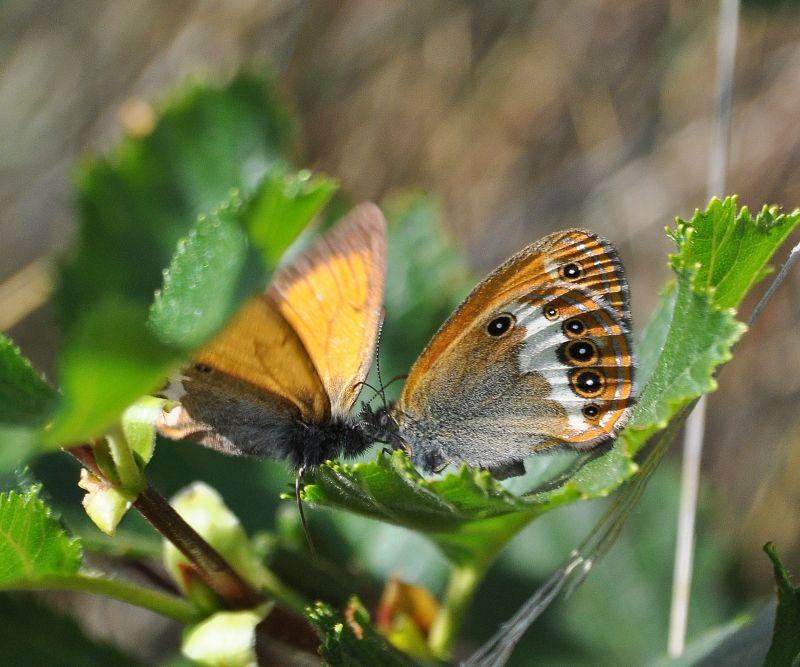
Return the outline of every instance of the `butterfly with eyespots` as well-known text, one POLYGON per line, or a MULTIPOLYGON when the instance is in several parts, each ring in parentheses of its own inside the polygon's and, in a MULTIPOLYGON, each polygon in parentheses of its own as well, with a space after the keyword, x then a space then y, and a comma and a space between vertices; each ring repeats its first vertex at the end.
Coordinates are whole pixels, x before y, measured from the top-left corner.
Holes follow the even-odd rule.
POLYGON ((634 368, 628 283, 616 251, 609 242, 586 230, 570 230, 551 234, 518 252, 481 281, 437 332, 412 367, 398 402, 369 416, 369 421, 380 424, 378 436, 406 449, 415 463, 427 472, 437 471, 453 462, 488 469, 498 478, 524 474, 523 460, 533 453, 563 448, 586 452, 610 442, 626 423, 632 409, 634 368))

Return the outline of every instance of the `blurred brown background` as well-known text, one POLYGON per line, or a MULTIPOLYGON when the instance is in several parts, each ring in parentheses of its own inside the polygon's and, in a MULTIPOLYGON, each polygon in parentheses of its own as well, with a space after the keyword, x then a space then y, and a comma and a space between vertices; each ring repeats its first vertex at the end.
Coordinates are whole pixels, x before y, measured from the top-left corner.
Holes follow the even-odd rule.
MULTIPOLYGON (((2 3, 0 19, 0 282, 5 282, 35 259, 56 257, 67 249, 74 223, 70 189, 70 168, 80 155, 109 148, 121 135, 119 115, 134 96, 155 103, 189 77, 224 81, 240 67, 272 69, 300 119, 304 152, 297 161, 336 176, 355 197, 377 199, 400 186, 420 186, 440 197, 453 241, 467 250, 477 273, 485 272, 521 246, 556 228, 591 227, 618 244, 632 283, 635 325, 643 325, 668 274, 665 257, 672 248, 662 228, 706 205, 706 172, 714 89, 717 4, 686 1, 562 2, 557 0, 505 2, 364 0, 307 2, 244 0, 223 3, 199 0, 100 2, 96 0, 14 0, 2 3)), ((800 410, 800 274, 796 269, 720 376, 721 390, 711 397, 704 467, 706 484, 720 500, 719 532, 735 545, 746 584, 763 593, 771 587, 760 546, 771 538, 796 572, 800 567, 800 410)), ((793 210, 800 202, 800 11, 794 3, 744 4, 737 55, 728 191, 754 209, 771 202, 793 210)), ((11 327, 11 334, 36 364, 50 374, 56 338, 45 306, 11 327)), ((22 298, 36 299, 37 289, 21 290, 22 298)))

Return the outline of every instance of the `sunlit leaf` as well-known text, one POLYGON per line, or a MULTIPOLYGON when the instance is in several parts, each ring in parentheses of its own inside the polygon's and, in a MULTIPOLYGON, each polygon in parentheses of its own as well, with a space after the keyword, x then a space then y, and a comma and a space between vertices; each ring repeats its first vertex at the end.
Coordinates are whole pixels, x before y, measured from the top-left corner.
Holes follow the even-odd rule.
POLYGON ((81 550, 80 543, 66 534, 51 511, 34 490, 23 495, 11 491, 0 495, 0 588, 13 588, 15 582, 22 580, 32 580, 49 575, 70 575, 76 573, 81 563, 81 550))
POLYGON ((169 263, 178 240, 187 233, 199 215, 214 208, 236 188, 245 200, 257 187, 264 175, 273 167, 287 168, 292 136, 290 119, 271 87, 262 78, 240 75, 221 89, 197 84, 170 100, 159 113, 156 128, 147 136, 126 138, 109 157, 96 157, 84 163, 77 175, 78 204, 82 222, 78 234, 76 251, 62 268, 61 286, 56 299, 64 321, 70 326, 82 312, 112 295, 148 307, 162 280, 162 271, 169 263))

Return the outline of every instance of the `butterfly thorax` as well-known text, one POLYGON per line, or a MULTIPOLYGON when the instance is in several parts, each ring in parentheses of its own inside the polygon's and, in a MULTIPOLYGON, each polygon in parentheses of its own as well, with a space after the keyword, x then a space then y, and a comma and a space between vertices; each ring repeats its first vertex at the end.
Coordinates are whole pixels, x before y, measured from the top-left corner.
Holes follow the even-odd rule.
POLYGON ((357 421, 348 415, 340 416, 333 415, 329 420, 319 424, 310 424, 298 421, 292 431, 291 439, 285 455, 294 469, 313 470, 326 461, 341 458, 351 458, 364 452, 373 441, 357 421))

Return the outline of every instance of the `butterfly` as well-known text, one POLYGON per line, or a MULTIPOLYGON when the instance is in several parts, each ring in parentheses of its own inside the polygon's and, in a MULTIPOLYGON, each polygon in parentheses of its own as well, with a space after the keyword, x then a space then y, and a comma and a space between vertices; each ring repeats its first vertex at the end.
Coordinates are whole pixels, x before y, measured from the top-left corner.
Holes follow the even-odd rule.
POLYGON ((522 249, 480 282, 435 334, 412 367, 398 402, 375 411, 365 407, 364 420, 372 426, 373 437, 405 449, 415 464, 427 472, 438 472, 452 462, 487 469, 498 479, 524 474, 524 458, 535 453, 563 448, 580 451, 596 450, 611 442, 629 418, 633 403, 634 358, 632 348, 628 283, 619 256, 610 242, 584 229, 556 232, 522 249))
POLYGON ((250 298, 221 332, 193 355, 192 364, 160 394, 180 402, 162 413, 156 424, 160 434, 173 439, 191 438, 223 453, 285 459, 300 475, 327 460, 360 453, 372 443, 371 436, 350 413, 371 364, 382 319, 386 245, 386 222, 379 208, 367 202, 356 207, 326 235, 275 275, 265 292, 250 298))

